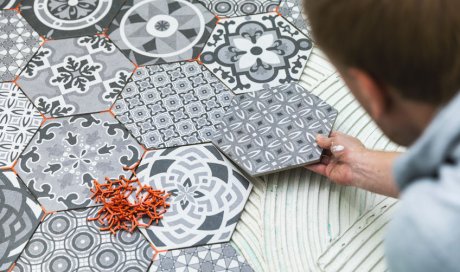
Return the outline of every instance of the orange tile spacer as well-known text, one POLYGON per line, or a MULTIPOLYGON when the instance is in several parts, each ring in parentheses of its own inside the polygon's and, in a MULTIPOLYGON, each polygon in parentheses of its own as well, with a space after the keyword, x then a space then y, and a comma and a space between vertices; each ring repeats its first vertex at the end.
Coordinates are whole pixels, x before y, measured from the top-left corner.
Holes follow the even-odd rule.
POLYGON ((222 18, 220 16, 216 15, 215 14, 216 20, 217 18, 216 25, 218 25, 222 18))
POLYGON ((41 204, 41 208, 44 213, 43 217, 41 218, 40 222, 44 222, 44 220, 45 220, 47 216, 58 213, 55 211, 51 212, 47 211, 41 204))
POLYGON ((6 271, 8 272, 12 272, 14 269, 16 265, 16 263, 13 263, 11 267, 6 271))

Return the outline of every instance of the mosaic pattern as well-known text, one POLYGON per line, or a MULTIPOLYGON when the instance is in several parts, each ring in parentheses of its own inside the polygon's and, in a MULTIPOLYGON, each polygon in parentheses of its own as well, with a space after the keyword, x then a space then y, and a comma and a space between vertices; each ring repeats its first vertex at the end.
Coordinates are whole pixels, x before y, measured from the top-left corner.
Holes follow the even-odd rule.
POLYGON ((0 9, 10 9, 14 8, 19 4, 21 0, 0 0, 0 9))
POLYGON ((110 40, 101 36, 85 36, 85 37, 47 42, 31 60, 18 81, 19 85, 42 113, 49 117, 57 117, 97 112, 109 109, 131 76, 134 66, 115 46, 110 40), (40 83, 40 88, 35 87, 40 83))
POLYGON ((41 40, 39 36, 26 21, 24 18, 15 11, 11 10, 0 10, 0 82, 12 81, 16 78, 27 63, 34 54, 38 50, 41 40))
POLYGON ((0 271, 7 271, 16 260, 35 230, 38 225, 40 220, 43 216, 42 209, 19 178, 12 172, 6 172, 0 171, 0 271))
POLYGON ((171 205, 160 224, 141 230, 150 241, 159 249, 174 249, 229 241, 252 188, 252 184, 240 173, 232 163, 228 160, 211 144, 204 144, 148 152, 137 171, 140 182, 147 183, 153 187, 164 189, 172 195, 169 199, 171 205))
POLYGON ((108 26, 123 4, 126 0, 23 0, 20 6, 21 12, 30 24, 42 35, 50 39, 60 39, 74 37, 79 37, 103 32, 108 26))
POLYGON ((138 140, 148 148, 160 148, 205 142, 211 140, 216 131, 215 125, 219 123, 230 103, 233 95, 225 86, 204 67, 194 62, 184 62, 180 63, 150 66, 136 70, 131 81, 124 90, 121 97, 115 104, 113 110, 117 117, 131 132, 138 140))
POLYGON ((291 83, 265 91, 245 94, 236 97, 221 124, 221 129, 213 141, 224 153, 248 173, 254 176, 265 174, 311 163, 317 162, 321 155, 322 150, 316 145, 316 134, 329 135, 337 115, 337 111, 317 97, 309 93, 302 87, 295 83, 291 83))
POLYGON ((220 79, 237 94, 269 88, 293 81, 299 80, 312 49, 312 41, 275 13, 268 13, 259 15, 247 16, 221 20, 215 29, 201 56, 201 61, 220 79))
POLYGON ((158 259, 154 262, 150 268, 150 272, 172 272, 176 271, 199 272, 212 272, 221 271, 244 272, 252 272, 253 270, 242 256, 240 256, 230 243, 226 243, 224 244, 220 244, 169 251, 160 253, 158 259))
POLYGON ((232 17, 250 15, 267 12, 271 12, 275 11, 279 4, 279 0, 239 0, 241 1, 233 0, 200 0, 207 8, 220 17, 232 17))
POLYGON ((38 129, 42 121, 42 117, 29 100, 15 84, 11 83, 0 84, 0 167, 11 167, 14 162, 29 142, 38 129))
POLYGON ((311 29, 310 25, 306 16, 303 12, 303 0, 281 0, 281 5, 280 3, 279 11, 282 15, 285 18, 291 23, 307 35, 311 33, 311 29))
POLYGON ((105 177, 117 177, 122 174, 129 174, 122 170, 122 166, 130 166, 139 161, 143 152, 141 148, 120 123, 115 120, 108 112, 92 115, 84 115, 67 118, 59 118, 46 122, 21 156, 15 169, 41 204, 49 211, 54 211, 93 206, 94 204, 89 198, 93 179, 104 180, 105 177))
POLYGON ((103 232, 99 231, 100 224, 96 221, 88 221, 87 218, 95 217, 98 208, 90 208, 56 213, 48 216, 35 233, 17 263, 13 271, 47 271, 52 272, 83 271, 146 271, 153 257, 153 250, 143 236, 137 230, 133 234, 123 231, 113 235, 109 232, 103 232))
POLYGON ((128 56, 132 61, 139 65, 160 64, 185 60, 195 59, 201 51, 216 24, 217 18, 211 13, 200 3, 195 0, 128 0, 110 27, 109 32, 110 38, 114 41, 124 54, 128 56))

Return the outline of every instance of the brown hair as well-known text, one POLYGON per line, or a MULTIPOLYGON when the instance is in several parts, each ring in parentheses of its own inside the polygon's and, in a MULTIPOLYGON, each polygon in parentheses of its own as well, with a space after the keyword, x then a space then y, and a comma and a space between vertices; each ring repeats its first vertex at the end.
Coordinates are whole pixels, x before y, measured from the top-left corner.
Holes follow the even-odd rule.
POLYGON ((460 0, 303 0, 306 13, 310 21, 315 41, 331 58, 346 66, 358 68, 366 71, 380 83, 396 88, 405 98, 433 104, 441 104, 449 101, 460 89, 460 0))

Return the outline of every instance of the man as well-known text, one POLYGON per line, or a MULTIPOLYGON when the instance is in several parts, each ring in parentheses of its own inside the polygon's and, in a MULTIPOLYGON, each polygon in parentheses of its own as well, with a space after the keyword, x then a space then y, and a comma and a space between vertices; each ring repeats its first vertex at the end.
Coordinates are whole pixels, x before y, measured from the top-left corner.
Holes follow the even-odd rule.
POLYGON ((399 209, 389 226, 385 242, 387 260, 391 271, 460 271, 460 38, 460 0, 304 0, 305 10, 310 21, 315 42, 329 57, 356 98, 389 138, 399 144, 412 147, 405 154, 391 153, 368 150, 357 139, 335 132, 330 137, 318 136, 318 144, 328 151, 320 164, 308 167, 312 171, 319 173, 340 184, 354 186, 385 195, 401 198, 399 209))

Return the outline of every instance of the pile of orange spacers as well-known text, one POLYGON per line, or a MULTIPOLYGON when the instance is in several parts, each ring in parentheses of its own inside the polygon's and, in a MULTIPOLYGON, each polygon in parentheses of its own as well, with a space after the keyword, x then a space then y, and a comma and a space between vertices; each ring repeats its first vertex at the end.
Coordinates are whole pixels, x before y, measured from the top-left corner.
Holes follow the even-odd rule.
POLYGON ((114 235, 120 230, 128 231, 132 233, 137 227, 150 227, 153 223, 158 224, 163 217, 163 215, 170 206, 166 201, 171 196, 164 191, 153 189, 151 186, 142 184, 137 177, 134 169, 138 164, 128 167, 123 168, 132 172, 133 177, 129 179, 122 175, 117 179, 105 178, 106 183, 100 184, 97 180, 93 180, 92 196, 91 197, 95 202, 103 204, 96 217, 87 219, 90 221, 98 221, 101 225, 100 231, 109 231, 114 235))

